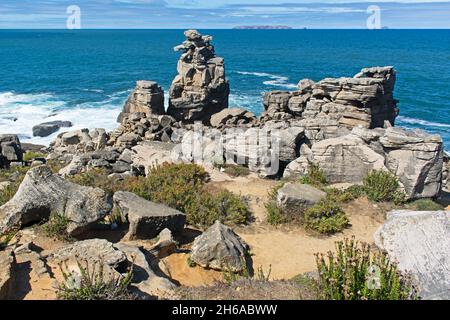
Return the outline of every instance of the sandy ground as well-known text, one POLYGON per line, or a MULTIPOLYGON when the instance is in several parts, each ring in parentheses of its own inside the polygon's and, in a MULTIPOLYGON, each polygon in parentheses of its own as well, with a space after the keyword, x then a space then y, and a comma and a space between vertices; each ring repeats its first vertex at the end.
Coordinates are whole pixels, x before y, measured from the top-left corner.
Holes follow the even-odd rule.
POLYGON ((362 198, 348 204, 344 208, 350 219, 351 227, 339 234, 328 237, 321 237, 308 233, 301 227, 275 227, 268 225, 265 221, 266 211, 263 204, 267 201, 269 191, 276 183, 275 181, 260 179, 254 176, 231 180, 214 176, 214 182, 231 191, 249 197, 249 204, 256 221, 249 226, 241 227, 235 230, 251 247, 254 270, 261 266, 266 273, 271 269, 271 279, 289 279, 301 273, 314 271, 316 266, 314 254, 319 252, 324 253, 334 249, 335 241, 341 240, 347 237, 355 236, 359 240, 373 244, 373 235, 383 221, 385 209, 381 206, 372 204, 367 199, 362 198))
MULTIPOLYGON (((273 227, 266 223, 266 211, 264 205, 268 198, 268 193, 278 182, 271 180, 261 179, 253 174, 247 177, 232 178, 222 172, 214 171, 211 175, 211 187, 222 187, 247 198, 254 220, 248 225, 234 229, 251 247, 254 271, 261 267, 266 274, 270 271, 270 279, 274 280, 289 279, 301 273, 314 271, 316 266, 314 254, 320 252, 325 253, 330 250, 334 250, 335 241, 348 237, 354 236, 359 240, 372 243, 374 233, 382 223, 387 208, 380 205, 374 205, 364 198, 359 199, 348 204, 344 208, 348 215, 352 226, 342 233, 329 237, 322 237, 309 233, 299 226, 289 226, 273 227)), ((61 281, 58 266, 47 266, 47 272, 40 273, 41 265, 31 257, 24 255, 18 257, 17 287, 16 299, 48 300, 56 298, 55 285, 55 278, 61 281)), ((185 233, 186 241, 183 241, 181 251, 164 258, 159 262, 160 269, 177 283, 186 286, 197 286, 208 285, 223 279, 222 271, 206 270, 200 267, 189 267, 187 261, 189 254, 190 243, 199 232, 188 228, 185 233)), ((48 238, 31 231, 23 230, 21 243, 32 241, 44 254, 65 244, 48 238)), ((140 241, 133 244, 146 248, 151 246, 155 241, 140 241)), ((109 238, 98 234, 91 237, 109 238)), ((119 238, 108 240, 118 242, 119 238)))

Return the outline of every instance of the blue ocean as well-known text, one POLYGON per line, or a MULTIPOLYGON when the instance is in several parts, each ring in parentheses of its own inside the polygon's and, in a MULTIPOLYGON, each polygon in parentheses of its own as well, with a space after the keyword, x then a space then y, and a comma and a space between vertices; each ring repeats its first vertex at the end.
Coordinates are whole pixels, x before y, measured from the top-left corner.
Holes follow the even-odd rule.
MULTIPOLYGON (((117 125, 115 120, 124 102, 138 80, 144 79, 158 81, 167 92, 171 82, 176 73, 176 65, 179 54, 172 50, 185 39, 181 30, 0 30, 0 133, 16 133, 25 142, 48 144, 56 135, 45 138, 32 138, 32 127, 42 122, 56 120, 71 120, 75 129, 102 127, 113 130, 117 125)), ((450 147, 450 30, 199 30, 213 36, 217 54, 225 58, 228 78, 231 84, 230 106, 240 106, 259 114, 262 110, 262 93, 273 90, 294 90, 299 80, 305 78, 317 80, 327 77, 354 76, 362 67, 392 65, 398 70, 398 79, 395 93, 401 112, 396 124, 409 128, 420 128, 442 135, 448 151, 450 147)))

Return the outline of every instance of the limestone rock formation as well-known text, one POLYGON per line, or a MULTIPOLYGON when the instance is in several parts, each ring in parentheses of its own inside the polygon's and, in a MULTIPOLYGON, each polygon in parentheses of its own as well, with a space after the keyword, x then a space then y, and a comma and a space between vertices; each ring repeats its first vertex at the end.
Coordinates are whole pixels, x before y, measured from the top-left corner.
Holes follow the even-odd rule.
POLYGON ((87 152, 104 149, 106 145, 109 138, 107 133, 106 133, 105 129, 94 129, 92 130, 84 129, 61 133, 57 137, 50 145, 50 146, 53 153, 52 157, 57 158, 62 155, 67 154, 73 155, 74 154, 87 152))
POLYGON ((404 271, 411 272, 419 283, 420 296, 424 299, 450 299, 450 212, 439 211, 431 212, 397 211, 393 211, 387 214, 387 221, 375 234, 375 243, 381 249, 387 251, 391 259, 397 262, 400 269, 404 271))
POLYGON ((351 129, 356 126, 361 125, 367 128, 383 127, 386 121, 393 125, 398 112, 393 94, 396 76, 395 70, 391 67, 376 67, 372 68, 366 68, 352 78, 327 78, 315 83, 307 78, 299 83, 299 90, 293 92, 275 91, 266 93, 264 99, 265 112, 261 116, 261 123, 271 120, 312 119, 320 117, 335 121, 340 126, 351 129))
POLYGON ((118 118, 118 122, 122 122, 123 118, 133 113, 137 113, 137 112, 146 114, 147 116, 152 115, 162 115, 165 113, 164 104, 164 92, 162 88, 156 82, 152 81, 143 81, 137 81, 136 86, 126 102, 122 111, 118 118))
POLYGON ((69 220, 67 227, 67 232, 71 235, 78 235, 106 216, 111 210, 111 202, 107 194, 102 189, 81 186, 65 180, 52 172, 47 166, 41 166, 30 169, 27 173, 16 194, 9 202, 0 207, 0 233, 6 232, 14 228, 18 228, 47 219, 52 213, 63 215, 69 220))
POLYGON ((197 121, 203 121, 208 123, 212 115, 228 107, 228 98, 230 90, 229 83, 226 79, 225 72, 224 59, 216 56, 214 47, 211 43, 213 37, 205 35, 201 35, 197 30, 187 30, 184 34, 187 38, 182 44, 174 48, 177 51, 183 51, 177 66, 178 74, 173 81, 170 91, 169 107, 167 113, 172 116, 178 121, 190 122, 197 121))
POLYGON ((306 174, 309 164, 314 164, 320 167, 325 173, 329 182, 333 183, 342 182, 360 182, 372 170, 388 170, 398 177, 401 186, 406 193, 407 199, 430 198, 438 196, 442 186, 443 156, 443 148, 442 139, 438 136, 429 134, 420 130, 407 130, 400 128, 392 127, 385 129, 380 128, 371 130, 360 127, 355 127, 351 134, 337 138, 323 140, 314 144, 311 148, 302 145, 300 157, 289 164, 284 173, 285 177, 306 174))
POLYGON ((129 223, 129 231, 127 235, 127 239, 150 239, 154 238, 162 231, 166 228, 172 231, 174 234, 178 234, 183 231, 186 220, 185 214, 177 210, 168 207, 162 204, 154 203, 146 200, 132 193, 119 191, 114 194, 113 201, 116 209, 129 223))
POLYGON ((220 270, 229 270, 237 272, 242 271, 248 258, 248 245, 242 241, 240 237, 234 233, 232 229, 216 221, 216 223, 200 236, 195 239, 192 249, 191 260, 203 267, 220 270))
POLYGON ((73 126, 72 122, 68 121, 50 121, 52 122, 47 122, 37 125, 32 128, 33 134, 33 136, 44 137, 46 137, 58 131, 60 128, 71 127, 73 126))
POLYGON ((304 184, 299 183, 295 183, 289 182, 279 189, 277 193, 277 206, 283 209, 286 214, 296 214, 314 205, 326 197, 326 193, 312 186, 304 184))
POLYGON ((444 153, 443 162, 443 169, 442 176, 443 176, 442 180, 443 184, 442 187, 445 191, 450 192, 450 155, 444 153))
POLYGON ((17 135, 7 134, 0 134, 0 168, 7 168, 13 162, 21 162, 23 159, 23 153, 21 145, 19 139, 17 135))
POLYGON ((247 127, 252 126, 256 123, 257 119, 254 114, 244 109, 238 108, 228 108, 230 109, 225 109, 217 113, 212 116, 210 122, 211 126, 220 129, 230 127, 243 126, 247 127))

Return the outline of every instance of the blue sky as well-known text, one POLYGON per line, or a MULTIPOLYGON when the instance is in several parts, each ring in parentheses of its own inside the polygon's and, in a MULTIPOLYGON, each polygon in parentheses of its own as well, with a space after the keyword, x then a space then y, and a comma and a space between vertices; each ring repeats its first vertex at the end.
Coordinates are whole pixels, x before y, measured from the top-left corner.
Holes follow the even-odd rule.
POLYGON ((395 2, 390 1, 314 0, 211 0, 207 1, 193 0, 29 0, 0 0, 0 28, 61 29, 66 27, 68 5, 78 5, 81 10, 81 28, 230 28, 240 25, 286 25, 296 28, 365 28, 368 16, 367 9, 369 5, 378 5, 381 10, 381 24, 393 28, 450 28, 450 1, 402 0, 395 2))

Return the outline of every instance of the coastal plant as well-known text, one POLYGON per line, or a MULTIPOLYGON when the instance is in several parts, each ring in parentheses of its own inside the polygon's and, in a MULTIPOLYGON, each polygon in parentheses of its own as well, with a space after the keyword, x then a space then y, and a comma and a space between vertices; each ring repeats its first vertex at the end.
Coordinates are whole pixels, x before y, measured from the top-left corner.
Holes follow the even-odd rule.
POLYGON ((328 254, 316 254, 316 259, 317 269, 319 276, 319 287, 323 299, 332 300, 399 300, 418 299, 418 295, 411 276, 400 272, 396 264, 389 260, 387 253, 376 250, 372 250, 368 244, 358 242, 354 238, 336 242, 335 246, 336 252, 328 252, 328 254))
POLYGON ((1 190, 0 191, 0 206, 6 203, 13 198, 17 191, 19 186, 20 185, 16 183, 12 183, 12 184, 7 186, 1 190))
POLYGON ((445 208, 443 206, 435 202, 431 199, 420 199, 414 201, 407 204, 407 207, 413 210, 418 211, 437 211, 442 210, 445 208))
POLYGON ((13 239, 17 232, 17 230, 11 230, 11 231, 1 234, 0 235, 0 251, 4 250, 8 245, 12 239, 13 239))
POLYGON ((318 187, 322 187, 326 185, 327 184, 327 180, 325 172, 317 165, 313 164, 309 164, 307 172, 306 175, 302 176, 300 180, 301 183, 306 184, 307 184, 318 187))
POLYGON ((344 190, 342 190, 335 188, 327 188, 324 190, 327 194, 327 198, 337 203, 346 203, 361 197, 365 195, 364 187, 359 185, 354 185, 344 190))
POLYGON ((284 214, 282 209, 278 207, 277 202, 277 195, 279 190, 285 185, 287 181, 281 181, 268 191, 268 201, 264 204, 266 209, 267 215, 266 219, 269 224, 274 226, 279 225, 283 223, 288 222, 287 216, 284 214))
POLYGON ((31 151, 27 151, 23 156, 23 160, 24 162, 28 162, 32 161, 36 159, 43 158, 45 159, 46 157, 46 155, 42 153, 38 152, 31 151))
POLYGON ((54 238, 63 241, 71 241, 74 239, 67 233, 67 227, 69 223, 69 219, 62 214, 52 213, 50 216, 48 221, 42 226, 42 230, 43 230, 45 235, 50 238, 54 238))
POLYGON ((389 172, 384 170, 372 170, 363 180, 364 190, 369 200, 377 202, 387 202, 392 201, 397 204, 399 204, 405 201, 405 196, 403 192, 399 190, 399 182, 396 176, 389 172))
POLYGON ((96 262, 92 265, 86 260, 81 261, 77 259, 77 266, 79 270, 79 274, 68 270, 67 262, 63 262, 59 266, 64 281, 60 283, 57 289, 57 297, 61 300, 133 300, 135 298, 130 291, 130 287, 133 277, 133 262, 125 275, 112 275, 108 272, 104 272, 107 268, 103 262, 96 262))
POLYGON ((329 198, 325 198, 313 206, 305 210, 304 215, 302 222, 304 226, 308 229, 316 231, 322 234, 331 234, 336 233, 341 231, 349 225, 349 221, 345 213, 341 207, 338 203, 329 198))
POLYGON ((238 165, 237 165, 226 164, 221 167, 225 173, 232 177, 242 177, 247 176, 250 174, 250 170, 249 168, 244 166, 238 165))

